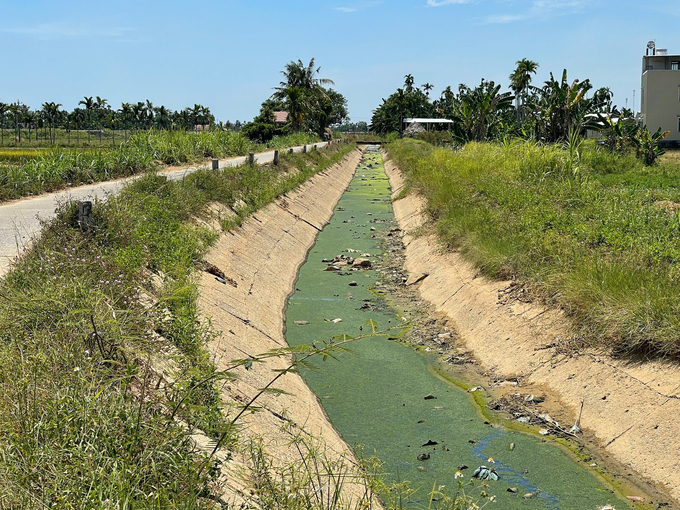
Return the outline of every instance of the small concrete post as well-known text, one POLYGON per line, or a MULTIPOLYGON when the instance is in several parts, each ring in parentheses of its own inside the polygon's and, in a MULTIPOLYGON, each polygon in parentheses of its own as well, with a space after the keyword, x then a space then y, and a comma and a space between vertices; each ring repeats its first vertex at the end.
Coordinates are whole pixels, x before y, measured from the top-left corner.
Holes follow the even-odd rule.
POLYGON ((89 230, 92 225, 92 201, 78 201, 78 222, 80 227, 83 232, 89 230))
POLYGON ((307 151, 307 145, 304 145, 302 151, 302 153, 306 153, 307 151))
POLYGON ((275 150, 274 153, 273 159, 273 163, 276 167, 279 163, 279 150, 275 150))
POLYGON ((255 156, 253 152, 251 152, 249 153, 248 162, 250 166, 254 165, 255 161, 255 156))
POLYGON ((212 170, 218 170, 219 168, 219 161, 217 158, 213 158, 212 161, 212 170))
POLYGON ((289 154, 293 154, 294 153, 294 149, 293 148, 289 148, 289 154))

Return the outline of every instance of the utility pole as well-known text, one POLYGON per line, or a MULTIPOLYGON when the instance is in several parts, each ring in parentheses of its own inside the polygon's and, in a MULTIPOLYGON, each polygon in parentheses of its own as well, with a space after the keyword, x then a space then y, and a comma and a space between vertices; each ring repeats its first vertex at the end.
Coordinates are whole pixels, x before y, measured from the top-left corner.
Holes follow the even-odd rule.
POLYGON ((636 112, 635 109, 635 98, 636 92, 634 88, 633 93, 633 107, 632 109, 634 116, 636 112))

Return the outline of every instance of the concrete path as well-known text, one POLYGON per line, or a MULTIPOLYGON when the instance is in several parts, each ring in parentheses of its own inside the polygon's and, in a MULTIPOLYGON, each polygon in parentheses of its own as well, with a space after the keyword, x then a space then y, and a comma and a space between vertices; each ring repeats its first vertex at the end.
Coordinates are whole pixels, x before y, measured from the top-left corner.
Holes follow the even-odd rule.
MULTIPOLYGON (((54 217, 56 205, 60 202, 67 200, 90 200, 95 198, 104 199, 110 195, 118 193, 123 186, 142 175, 135 176, 123 179, 82 186, 40 196, 25 198, 0 205, 0 277, 6 273, 12 260, 26 250, 32 239, 40 233, 41 220, 48 220, 54 217)), ((170 171, 160 172, 172 180, 180 180, 185 176, 206 166, 202 165, 170 171)), ((246 161, 247 157, 237 157, 219 161, 219 168, 235 167, 242 164, 246 161)), ((256 162, 261 164, 273 161, 274 151, 255 154, 256 162)), ((319 142, 315 144, 318 149, 326 146, 328 142, 319 142)), ((295 152, 302 152, 302 146, 293 148, 295 152)))

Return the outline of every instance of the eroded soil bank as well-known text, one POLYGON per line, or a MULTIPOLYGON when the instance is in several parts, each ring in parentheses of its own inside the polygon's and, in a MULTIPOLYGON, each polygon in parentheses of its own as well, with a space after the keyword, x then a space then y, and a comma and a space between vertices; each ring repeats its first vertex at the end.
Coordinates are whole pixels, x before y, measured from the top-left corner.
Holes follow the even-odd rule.
MULTIPOLYGON (((511 398, 517 392, 547 394, 546 403, 552 416, 562 423, 574 423, 584 401, 580 425, 585 431, 585 441, 592 440, 603 449, 603 456, 620 465, 618 470, 634 490, 636 486, 647 495, 645 502, 651 508, 663 507, 680 508, 680 405, 680 370, 674 365, 659 362, 635 363, 615 360, 602 353, 583 353, 577 356, 560 349, 561 338, 568 338, 568 324, 557 310, 546 309, 526 299, 513 282, 494 282, 478 276, 476 271, 457 254, 441 251, 433 234, 407 235, 426 224, 423 199, 411 194, 394 202, 395 215, 401 228, 407 233, 404 237, 406 271, 421 281, 415 282, 422 299, 453 320, 461 340, 485 368, 489 389, 498 394, 506 393, 511 398)), ((388 161, 386 169, 395 199, 403 189, 401 173, 388 161)))
MULTIPOLYGON (((228 368, 232 360, 252 357, 287 345, 284 336, 284 309, 287 297, 292 293, 297 273, 317 235, 332 215, 334 207, 348 185, 361 158, 359 150, 352 152, 339 164, 315 176, 293 193, 288 194, 254 215, 242 226, 223 234, 215 247, 205 259, 221 270, 227 278, 222 279, 207 273, 201 273, 199 306, 203 316, 209 317, 215 330, 222 333, 210 345, 218 371, 228 368)), ((327 419, 317 399, 297 374, 287 374, 274 385, 287 393, 264 394, 257 400, 258 412, 244 415, 240 422, 240 447, 247 445, 249 438, 261 439, 269 459, 279 466, 300 460, 300 454, 291 439, 301 435, 313 441, 322 437, 320 449, 333 461, 344 460, 351 470, 355 462, 354 456, 327 419)), ((285 356, 235 370, 238 378, 223 386, 223 401, 245 404, 276 375, 274 370, 287 368, 291 358, 285 356)), ((242 479, 248 467, 247 455, 236 453, 223 468, 226 499, 238 505, 256 501, 257 495, 246 490, 248 483, 242 479)), ((364 488, 346 483, 347 495, 361 494, 364 488)))

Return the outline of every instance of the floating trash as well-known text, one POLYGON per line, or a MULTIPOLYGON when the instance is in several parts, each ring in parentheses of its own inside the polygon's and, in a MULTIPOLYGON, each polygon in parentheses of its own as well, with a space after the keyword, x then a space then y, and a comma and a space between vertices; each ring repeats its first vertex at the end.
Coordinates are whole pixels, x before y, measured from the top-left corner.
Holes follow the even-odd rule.
POLYGON ((492 480, 496 481, 499 480, 499 476, 496 471, 495 468, 491 468, 491 469, 486 466, 481 466, 476 469, 472 476, 474 478, 482 480, 492 480))

